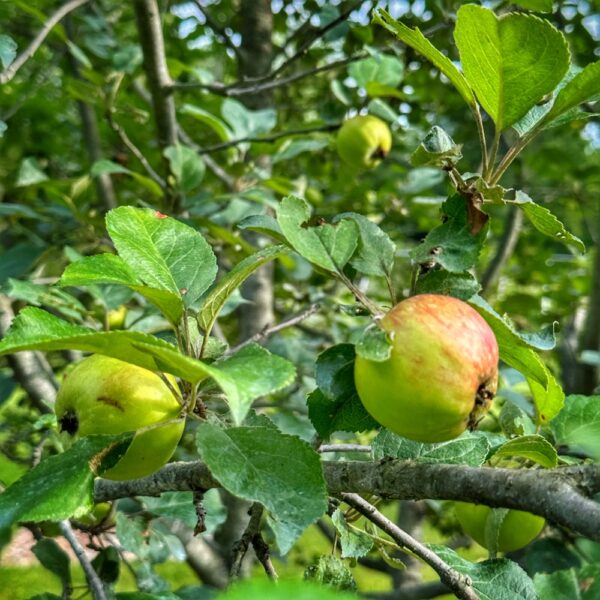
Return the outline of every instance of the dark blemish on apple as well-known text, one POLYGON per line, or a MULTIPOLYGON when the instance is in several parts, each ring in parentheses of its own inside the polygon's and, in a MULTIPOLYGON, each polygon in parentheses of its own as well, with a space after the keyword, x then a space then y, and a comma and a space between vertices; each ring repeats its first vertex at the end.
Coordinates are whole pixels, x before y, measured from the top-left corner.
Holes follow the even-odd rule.
POLYGON ((126 412, 122 406, 117 400, 104 396, 100 396, 96 401, 101 402, 110 406, 112 406, 116 408, 122 412, 126 412))
POLYGON ((64 414, 59 421, 60 429, 61 433, 63 431, 71 435, 75 435, 78 431, 79 423, 76 413, 72 409, 68 409, 64 414))

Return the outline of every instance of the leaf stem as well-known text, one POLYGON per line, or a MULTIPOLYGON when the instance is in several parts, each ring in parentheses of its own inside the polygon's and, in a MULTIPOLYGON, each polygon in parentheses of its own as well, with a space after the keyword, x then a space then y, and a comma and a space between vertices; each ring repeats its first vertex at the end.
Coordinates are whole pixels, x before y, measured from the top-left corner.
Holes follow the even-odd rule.
POLYGON ((485 174, 489 167, 489 163, 488 152, 485 131, 482 117, 480 109, 478 105, 476 104, 473 110, 473 114, 475 118, 479 140, 482 156, 482 173, 485 174))

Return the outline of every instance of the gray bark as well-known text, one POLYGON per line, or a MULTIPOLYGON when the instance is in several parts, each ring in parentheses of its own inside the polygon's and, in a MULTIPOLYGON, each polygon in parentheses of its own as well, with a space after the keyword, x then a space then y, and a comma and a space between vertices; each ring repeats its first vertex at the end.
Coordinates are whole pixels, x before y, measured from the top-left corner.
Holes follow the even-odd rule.
MULTIPOLYGON (((270 0, 242 0, 240 10, 243 15, 241 29, 242 39, 238 63, 240 79, 250 79, 267 74, 271 69, 273 51, 272 40, 273 18, 270 0)), ((246 280, 241 289, 242 295, 250 303, 240 306, 240 340, 244 340, 274 323, 273 300, 273 263, 268 263, 246 280)), ((251 109, 263 109, 272 106, 271 92, 268 90, 244 96, 244 104, 251 109)), ((260 237, 251 233, 246 236, 249 242, 255 244, 260 237)), ((268 167, 264 157, 262 167, 268 167)))

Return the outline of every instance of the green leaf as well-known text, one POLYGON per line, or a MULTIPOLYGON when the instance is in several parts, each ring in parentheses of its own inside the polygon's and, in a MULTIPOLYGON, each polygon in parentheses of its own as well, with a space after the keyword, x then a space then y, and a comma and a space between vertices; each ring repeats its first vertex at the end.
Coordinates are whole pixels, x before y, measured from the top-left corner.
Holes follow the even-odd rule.
POLYGON ((532 395, 536 409, 536 420, 538 425, 546 424, 559 414, 564 405, 565 395, 561 386, 551 372, 546 368, 548 382, 546 386, 542 386, 539 382, 534 379, 527 379, 532 395))
POLYGON ((411 164, 416 167, 422 167, 426 166, 435 167, 444 167, 455 164, 462 158, 461 145, 457 145, 443 129, 435 125, 427 134, 421 143, 411 156, 411 164))
POLYGON ((549 373, 538 356, 533 349, 530 339, 522 336, 515 330, 513 325, 504 319, 480 296, 473 296, 469 302, 481 315, 487 321, 494 333, 499 346, 500 358, 510 366, 521 372, 529 379, 537 381, 544 389, 548 389, 549 383, 549 373))
POLYGON ((98 552, 98 553, 91 562, 92 566, 103 583, 110 584, 114 584, 118 580, 120 572, 120 556, 117 550, 114 546, 107 546, 98 552))
POLYGON ((198 314, 198 321, 202 329, 206 332, 210 332, 219 313, 229 296, 255 271, 263 265, 279 256, 287 250, 284 246, 278 245, 265 248, 244 259, 216 283, 203 300, 202 305, 198 314))
POLYGON ((555 240, 563 243, 567 245, 574 245, 581 253, 585 253, 585 246, 581 240, 566 230, 563 224, 552 214, 550 210, 536 203, 523 192, 517 191, 517 198, 513 203, 517 205, 525 214, 533 226, 539 231, 555 240))
POLYGON ((225 360, 215 363, 210 367, 218 368, 218 375, 221 380, 214 378, 227 394, 229 406, 235 423, 240 425, 248 412, 253 401, 257 398, 282 389, 293 382, 296 372, 292 363, 281 357, 270 353, 264 348, 256 344, 249 344, 225 360))
POLYGON ((467 576, 471 579, 473 588, 478 593, 480 600, 539 600, 534 588, 532 581, 518 564, 508 559, 487 560, 479 563, 473 563, 459 556, 456 552, 445 546, 437 545, 428 546, 445 562, 462 574, 467 576))
POLYGON ((211 113, 200 108, 189 104, 184 104, 182 107, 180 112, 191 116, 209 126, 219 137, 221 141, 227 141, 233 138, 234 136, 231 130, 227 127, 226 123, 211 113))
POLYGON ((169 291, 181 297, 186 306, 193 304, 208 288, 214 280, 217 271, 216 258, 211 248, 201 235, 189 226, 152 210, 123 206, 109 212, 106 217, 107 229, 122 259, 137 273, 147 286, 169 291))
POLYGON ((346 522, 342 511, 338 507, 332 515, 332 521, 339 535, 342 550, 341 555, 342 558, 359 558, 365 556, 371 549, 373 545, 372 538, 365 533, 353 530, 346 522))
POLYGON ((582 600, 580 585, 576 573, 574 569, 569 569, 549 573, 537 572, 533 579, 536 591, 541 600, 582 600))
POLYGON ((358 245, 355 252, 350 260, 350 264, 358 271, 369 275, 390 277, 393 268, 396 246, 384 231, 366 217, 357 213, 347 212, 337 215, 333 220, 334 224, 343 219, 353 220, 358 226, 359 234, 358 245))
POLYGON ((276 391, 292 382, 295 372, 293 365, 285 359, 272 354, 258 345, 250 344, 232 356, 209 365, 180 353, 172 344, 150 335, 133 331, 116 331, 102 332, 68 323, 38 308, 30 307, 21 311, 0 343, 0 355, 26 350, 56 350, 73 349, 106 355, 155 371, 167 372, 195 384, 207 377, 212 377, 225 393, 233 416, 236 423, 242 421, 253 400, 260 396, 276 391))
POLYGON ((46 458, 6 489, 0 496, 0 529, 6 528, 19 521, 30 521, 37 522, 46 520, 57 521, 74 516, 80 516, 93 507, 93 482, 96 476, 92 466, 97 456, 110 446, 132 436, 95 435, 82 438, 76 442, 64 453, 46 458))
POLYGON ((67 266, 58 284, 62 286, 92 286, 98 284, 117 284, 126 286, 134 291, 139 293, 159 308, 159 309, 172 324, 178 324, 183 314, 184 307, 181 295, 172 291, 145 286, 139 279, 135 271, 118 256, 110 254, 102 254, 83 258, 67 266))
POLYGON ((441 443, 431 444, 420 443, 399 436, 384 428, 372 442, 372 451, 374 460, 380 460, 386 457, 428 463, 463 464, 474 466, 481 466, 486 460, 491 448, 489 443, 484 436, 476 433, 466 433, 456 439, 441 443))
POLYGON ((389 13, 382 9, 378 9, 374 15, 374 22, 380 24, 404 43, 418 52, 426 58, 448 78, 469 106, 473 109, 476 105, 476 101, 472 90, 467 81, 463 75, 449 58, 443 54, 429 42, 418 28, 412 29, 393 19, 389 13))
POLYGON ((418 277, 416 288, 416 293, 419 294, 431 293, 452 296, 467 301, 481 290, 481 285, 470 272, 452 273, 440 268, 435 268, 418 277))
POLYGON ((274 164, 288 160, 306 152, 316 152, 329 145, 329 140, 321 138, 319 139, 313 139, 305 137, 300 137, 288 140, 279 147, 277 153, 272 157, 271 162, 274 164))
POLYGON ((261 233, 265 235, 269 236, 279 242, 289 245, 276 219, 269 215, 250 215, 237 224, 239 229, 247 229, 261 233))
POLYGON ((477 234, 472 234, 468 218, 468 212, 466 202, 462 197, 455 195, 447 199, 442 206, 442 211, 446 219, 444 223, 429 232, 424 241, 410 252, 411 259, 421 265, 426 265, 428 270, 438 264, 448 271, 454 273, 460 273, 471 267, 476 263, 487 234, 487 226, 483 227, 477 234))
POLYGON ((70 565, 70 561, 69 557, 66 553, 58 544, 54 539, 48 538, 43 538, 38 540, 31 550, 38 559, 41 564, 60 579, 63 588, 70 587, 71 583, 70 565))
POLYGON ((93 164, 90 170, 90 173, 94 178, 102 174, 125 174, 130 176, 154 195, 160 198, 163 194, 163 191, 157 183, 148 177, 145 176, 126 168, 119 164, 106 159, 101 159, 93 164))
POLYGON ((193 149, 181 144, 178 144, 165 148, 163 154, 169 160, 170 169, 176 180, 179 188, 185 194, 192 192, 201 182, 204 176, 206 167, 200 155, 193 149))
POLYGON ((557 466, 558 462, 558 456, 554 447, 543 437, 539 435, 526 435, 510 440, 494 451, 493 460, 504 457, 521 457, 532 461, 546 468, 553 468, 557 466))
POLYGON ((557 445, 564 445, 571 449, 582 451, 595 459, 600 459, 600 396, 571 395, 566 398, 564 408, 550 424, 557 445))
POLYGON ((379 424, 368 414, 357 395, 354 379, 355 346, 351 344, 339 344, 328 349, 318 356, 316 366, 316 380, 318 388, 310 394, 307 401, 310 420, 321 437, 327 439, 334 431, 344 431, 359 432, 378 428, 379 424))
POLYGON ((374 56, 350 64, 348 68, 348 73, 356 82, 359 87, 366 88, 368 84, 373 82, 394 88, 398 86, 402 80, 404 72, 404 65, 399 59, 393 56, 389 56, 378 53, 374 56))
POLYGON ((271 427, 241 427, 224 430, 205 422, 198 428, 197 443, 201 459, 206 463, 214 477, 230 492, 238 497, 263 504, 268 512, 268 521, 273 530, 281 553, 286 554, 304 530, 324 514, 327 509, 327 492, 318 454, 308 444, 297 437, 286 435, 271 427))
POLYGON ((600 61, 588 64, 585 68, 578 73, 560 90, 552 107, 544 119, 544 124, 549 123, 568 111, 582 103, 594 98, 600 93, 600 61))
POLYGON ((48 181, 48 177, 41 168, 37 160, 31 156, 24 158, 19 167, 15 184, 16 187, 25 187, 38 184, 43 182, 48 181))
POLYGON ((336 225, 325 224, 314 227, 306 225, 311 216, 311 207, 305 200, 294 196, 287 196, 277 208, 277 220, 282 231, 289 242, 298 253, 309 261, 329 271, 339 272, 353 255, 358 243, 358 228, 354 221, 348 220, 339 221, 336 225))
POLYGON ((552 12, 553 6, 553 0, 514 0, 513 3, 526 9, 536 12, 552 12))
POLYGON ((7 35, 2 34, 0 37, 0 62, 3 68, 5 69, 9 67, 16 57, 17 51, 17 44, 12 38, 7 35))
POLYGON ((235 138, 253 137, 262 134, 267 133, 275 127, 277 120, 277 112, 273 109, 251 110, 247 108, 240 102, 231 98, 226 98, 221 105, 221 114, 232 130, 235 138))
POLYGON ((459 50, 465 76, 475 93, 479 102, 494 121, 498 131, 502 131, 520 119, 538 102, 558 85, 569 67, 570 54, 564 36, 548 22, 535 16, 512 12, 498 18, 490 9, 471 4, 464 4, 458 11, 454 37, 459 50))
POLYGON ((369 325, 362 333, 355 346, 356 354, 368 360, 376 362, 384 362, 390 358, 392 350, 392 345, 388 333, 384 331, 375 325, 369 325))

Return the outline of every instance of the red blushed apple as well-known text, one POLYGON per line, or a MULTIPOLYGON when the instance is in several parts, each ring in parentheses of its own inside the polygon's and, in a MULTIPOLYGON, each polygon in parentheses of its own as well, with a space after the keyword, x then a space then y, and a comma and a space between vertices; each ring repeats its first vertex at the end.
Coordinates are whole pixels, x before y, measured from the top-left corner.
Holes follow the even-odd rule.
POLYGON ((402 436, 416 441, 429 443, 445 441, 457 437, 468 428, 473 428, 489 408, 497 387, 499 351, 493 331, 475 309, 459 299, 442 295, 424 294, 411 297, 399 303, 386 314, 380 323, 381 328, 388 333, 392 344, 391 357, 385 361, 377 362, 357 356, 355 364, 355 380, 358 394, 367 411, 382 425, 402 436))

